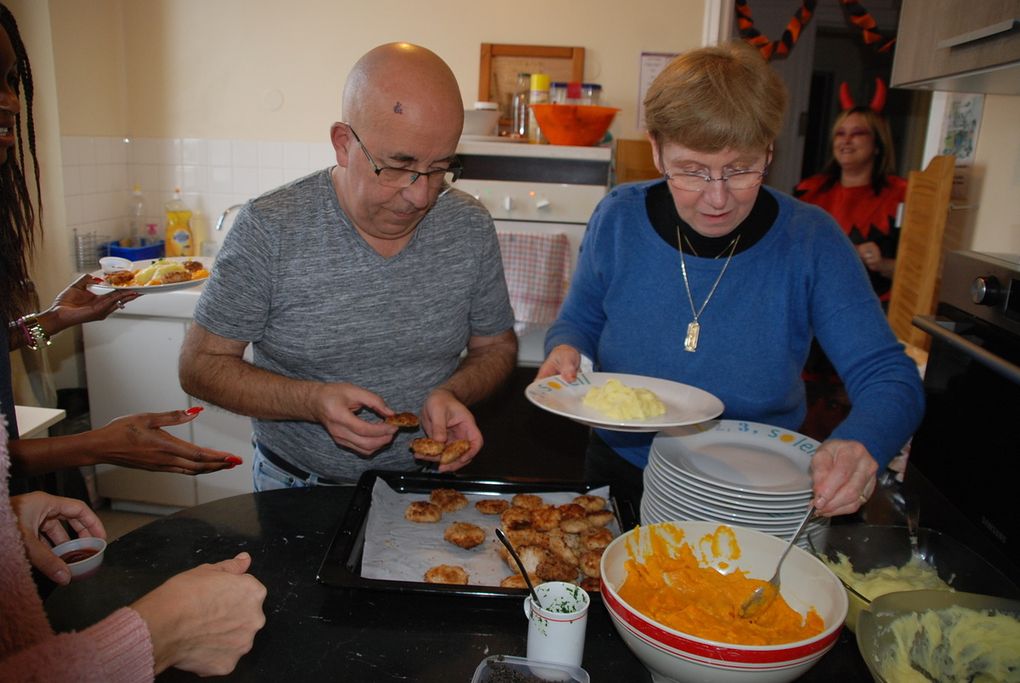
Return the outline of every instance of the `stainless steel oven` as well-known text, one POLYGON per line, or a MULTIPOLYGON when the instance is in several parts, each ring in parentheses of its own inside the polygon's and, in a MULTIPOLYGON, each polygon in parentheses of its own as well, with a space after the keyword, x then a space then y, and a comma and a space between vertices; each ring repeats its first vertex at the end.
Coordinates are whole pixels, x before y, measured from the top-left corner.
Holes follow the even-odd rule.
POLYGON ((1020 565, 1020 436, 1020 255, 990 254, 972 252, 947 253, 936 316, 915 318, 914 324, 931 335, 931 346, 925 373, 926 415, 912 442, 910 462, 999 546, 1014 563, 1020 565))

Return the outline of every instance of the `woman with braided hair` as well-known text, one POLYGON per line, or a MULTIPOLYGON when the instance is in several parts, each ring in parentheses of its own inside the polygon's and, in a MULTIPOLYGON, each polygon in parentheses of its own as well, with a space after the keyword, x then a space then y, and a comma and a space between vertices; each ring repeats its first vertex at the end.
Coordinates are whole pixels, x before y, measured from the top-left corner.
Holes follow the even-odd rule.
MULTIPOLYGON (((175 667, 205 675, 230 673, 240 657, 251 648, 255 633, 264 625, 264 586, 247 572, 252 558, 246 553, 179 573, 126 607, 121 607, 97 624, 77 632, 56 634, 50 625, 31 573, 31 566, 56 583, 67 583, 70 577, 66 564, 51 551, 51 546, 68 539, 69 529, 81 536, 106 536, 99 518, 82 502, 38 492, 10 497, 7 477, 17 449, 24 459, 29 441, 36 453, 25 460, 38 469, 61 460, 92 456, 91 448, 130 453, 130 439, 151 446, 162 429, 143 430, 145 421, 157 416, 129 416, 125 425, 68 437, 8 441, 8 421, 13 415, 9 362, 0 363, 0 521, 0 681, 18 680, 147 682, 166 668, 175 667)), ((36 198, 40 190, 31 113, 33 90, 29 62, 13 15, 0 3, 0 265, 0 310, 9 320, 22 311, 27 299, 28 256, 33 242, 34 213, 24 172, 24 153, 19 136, 23 119, 27 124, 28 149, 34 169, 36 198)), ((122 299, 92 296, 83 285, 73 293, 61 293, 48 321, 101 320, 122 299)), ((11 346, 38 344, 46 337, 25 334, 24 318, 7 331, 11 346)), ((174 410, 188 420, 197 415, 174 410)))
POLYGON ((832 128, 832 157, 821 173, 805 179, 794 188, 794 196, 824 209, 834 217, 854 244, 869 274, 874 290, 885 305, 889 298, 898 242, 897 215, 905 197, 906 181, 895 175, 895 157, 889 125, 881 113, 885 98, 885 87, 880 79, 876 79, 876 94, 868 106, 855 106, 845 83, 841 86, 841 102, 843 109, 832 128))

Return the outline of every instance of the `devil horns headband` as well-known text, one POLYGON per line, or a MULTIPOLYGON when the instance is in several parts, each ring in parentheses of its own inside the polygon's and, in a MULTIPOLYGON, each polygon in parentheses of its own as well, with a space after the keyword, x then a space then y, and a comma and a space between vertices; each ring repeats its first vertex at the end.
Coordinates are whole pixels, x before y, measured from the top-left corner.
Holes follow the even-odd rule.
MULTIPOLYGON (((881 78, 876 78, 875 92, 871 101, 869 108, 876 113, 881 113, 885 105, 886 101, 887 88, 881 78)), ((851 95, 847 82, 843 82, 840 87, 840 101, 842 110, 847 111, 854 108, 856 105, 851 95)))

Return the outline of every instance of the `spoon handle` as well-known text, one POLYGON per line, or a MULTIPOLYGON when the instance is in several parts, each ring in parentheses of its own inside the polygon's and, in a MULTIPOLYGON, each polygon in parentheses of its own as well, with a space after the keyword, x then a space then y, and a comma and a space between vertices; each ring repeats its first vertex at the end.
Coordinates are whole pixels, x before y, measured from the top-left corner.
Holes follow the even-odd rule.
POLYGON ((777 564, 777 572, 779 566, 781 566, 783 561, 795 543, 802 533, 808 522, 812 517, 814 513, 814 506, 810 505, 794 534, 791 537, 789 542, 786 547, 777 564))
POLYGON ((503 531, 499 527, 495 527, 495 534, 500 541, 506 548, 516 563, 529 589, 534 603, 541 608, 541 603, 525 568, 522 561, 503 531))

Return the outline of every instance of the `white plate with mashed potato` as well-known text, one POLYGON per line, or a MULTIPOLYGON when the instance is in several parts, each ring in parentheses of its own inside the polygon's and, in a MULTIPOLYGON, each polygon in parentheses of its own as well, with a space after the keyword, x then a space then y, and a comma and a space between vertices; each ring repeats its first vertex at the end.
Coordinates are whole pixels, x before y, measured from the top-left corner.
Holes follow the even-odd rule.
POLYGON ((103 281, 89 286, 102 290, 120 290, 137 291, 141 293, 156 293, 173 291, 202 285, 208 279, 212 264, 212 258, 197 256, 189 257, 166 257, 133 261, 127 271, 104 272, 102 269, 89 274, 103 281))
POLYGON ((639 432, 656 432, 666 428, 695 424, 719 416, 725 408, 722 401, 710 393, 692 386, 659 378, 621 373, 589 372, 579 375, 574 382, 567 383, 558 375, 535 381, 526 388, 525 395, 535 406, 592 427, 618 431, 639 432))

